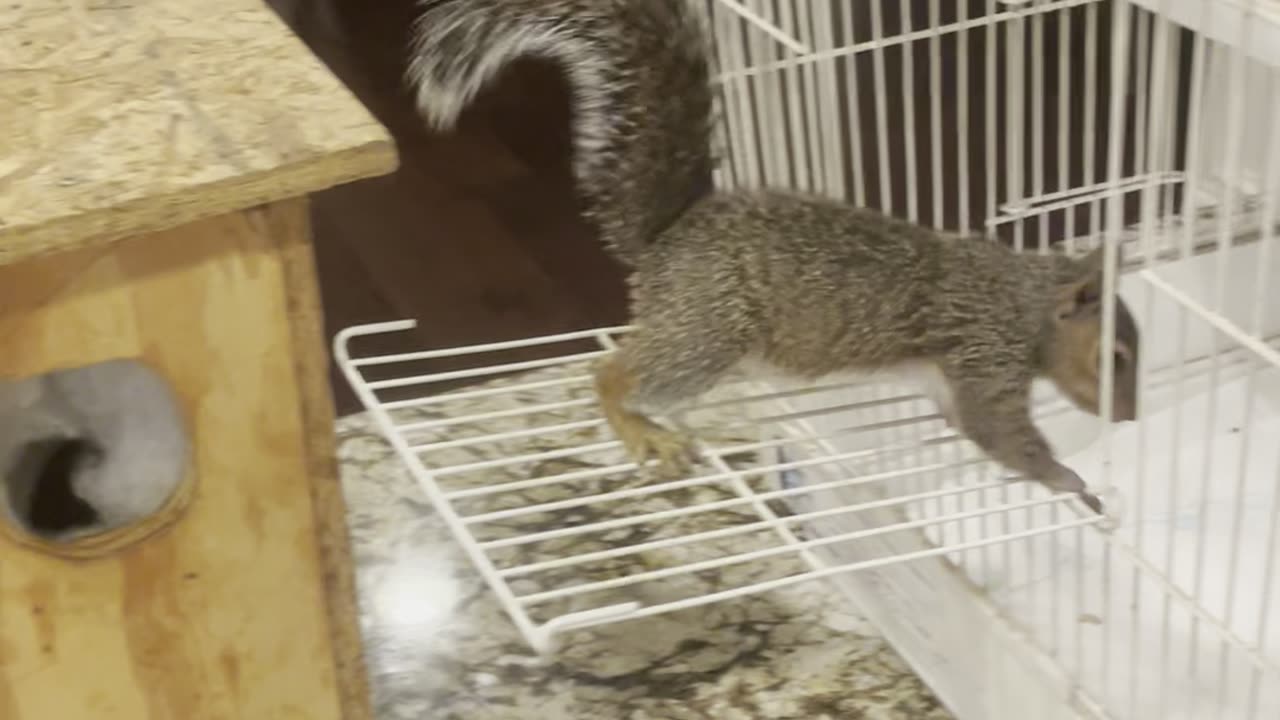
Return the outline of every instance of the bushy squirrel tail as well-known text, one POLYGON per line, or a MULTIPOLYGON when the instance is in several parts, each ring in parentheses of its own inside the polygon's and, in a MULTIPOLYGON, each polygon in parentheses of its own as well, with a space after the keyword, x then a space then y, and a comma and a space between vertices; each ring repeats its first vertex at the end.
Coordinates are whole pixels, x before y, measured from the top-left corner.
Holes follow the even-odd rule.
POLYGON ((417 110, 436 129, 451 129, 472 99, 511 62, 525 57, 555 61, 565 72, 573 93, 574 175, 588 215, 598 226, 606 245, 624 262, 632 263, 638 253, 710 188, 712 103, 705 29, 689 0, 427 0, 418 23, 408 77, 416 89, 417 110))

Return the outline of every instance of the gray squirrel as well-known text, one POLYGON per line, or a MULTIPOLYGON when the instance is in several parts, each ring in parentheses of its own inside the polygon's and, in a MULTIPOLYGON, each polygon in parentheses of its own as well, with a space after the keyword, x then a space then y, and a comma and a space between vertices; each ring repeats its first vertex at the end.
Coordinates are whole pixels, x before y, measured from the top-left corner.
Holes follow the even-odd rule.
MULTIPOLYGON (((666 471, 684 471, 694 457, 689 435, 655 421, 701 396, 745 360, 806 380, 846 371, 926 372, 933 380, 929 393, 950 425, 1002 465, 1058 491, 1075 492, 1097 512, 1101 504, 1075 472, 1060 463, 1029 415, 1032 380, 1044 377, 1087 413, 1100 414, 1103 254, 1101 247, 1080 260, 1058 253, 1020 253, 987 238, 948 236, 871 210, 791 192, 761 191, 718 192, 709 186, 713 106, 707 32, 689 0, 428 0, 420 18, 408 73, 422 117, 436 129, 450 130, 473 97, 515 59, 539 58, 556 62, 566 74, 574 95, 574 172, 584 208, 612 253, 632 270, 629 280, 634 331, 596 370, 596 388, 605 418, 637 465, 655 455, 666 471)), ((1127 306, 1117 297, 1112 418, 1122 422, 1136 417, 1139 331, 1127 306)))

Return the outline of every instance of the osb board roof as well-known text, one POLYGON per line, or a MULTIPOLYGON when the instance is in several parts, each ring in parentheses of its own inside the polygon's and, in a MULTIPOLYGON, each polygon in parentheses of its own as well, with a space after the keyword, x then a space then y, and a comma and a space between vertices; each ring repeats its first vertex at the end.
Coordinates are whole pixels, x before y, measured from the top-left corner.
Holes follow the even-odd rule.
POLYGON ((14 0, 0 3, 0 265, 36 255, 172 227, 193 220, 298 195, 392 170, 397 160, 386 131, 261 0, 14 0))

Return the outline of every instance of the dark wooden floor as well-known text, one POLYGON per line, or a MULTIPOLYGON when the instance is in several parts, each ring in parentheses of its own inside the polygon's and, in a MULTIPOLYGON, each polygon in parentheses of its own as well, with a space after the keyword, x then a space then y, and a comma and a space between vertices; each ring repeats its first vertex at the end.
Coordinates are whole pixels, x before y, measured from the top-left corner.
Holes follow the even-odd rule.
MULTIPOLYGON (((568 91, 555 69, 531 63, 513 69, 467 113, 458 132, 444 136, 427 131, 414 111, 403 77, 414 0, 383 0, 377 3, 344 3, 337 7, 342 37, 337 38, 303 9, 294 29, 394 135, 401 155, 401 168, 390 176, 359 182, 316 195, 313 210, 315 243, 329 336, 352 324, 411 318, 420 322, 412 338, 396 337, 395 350, 431 348, 574 330, 626 321, 624 275, 578 216, 569 170, 568 91)), ((341 414, 359 409, 347 384, 334 372, 334 390, 341 414)), ((361 346, 378 350, 378 342, 361 346)))

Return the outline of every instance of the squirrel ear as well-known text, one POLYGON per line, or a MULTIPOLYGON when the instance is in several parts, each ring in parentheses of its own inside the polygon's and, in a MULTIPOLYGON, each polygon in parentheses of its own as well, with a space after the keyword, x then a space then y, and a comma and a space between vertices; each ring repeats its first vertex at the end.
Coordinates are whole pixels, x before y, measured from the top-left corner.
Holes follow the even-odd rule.
POLYGON ((1099 312, 1101 301, 1105 256, 1103 247, 1098 247, 1077 262, 1075 276, 1057 287, 1055 315, 1059 320, 1065 320, 1099 312))

